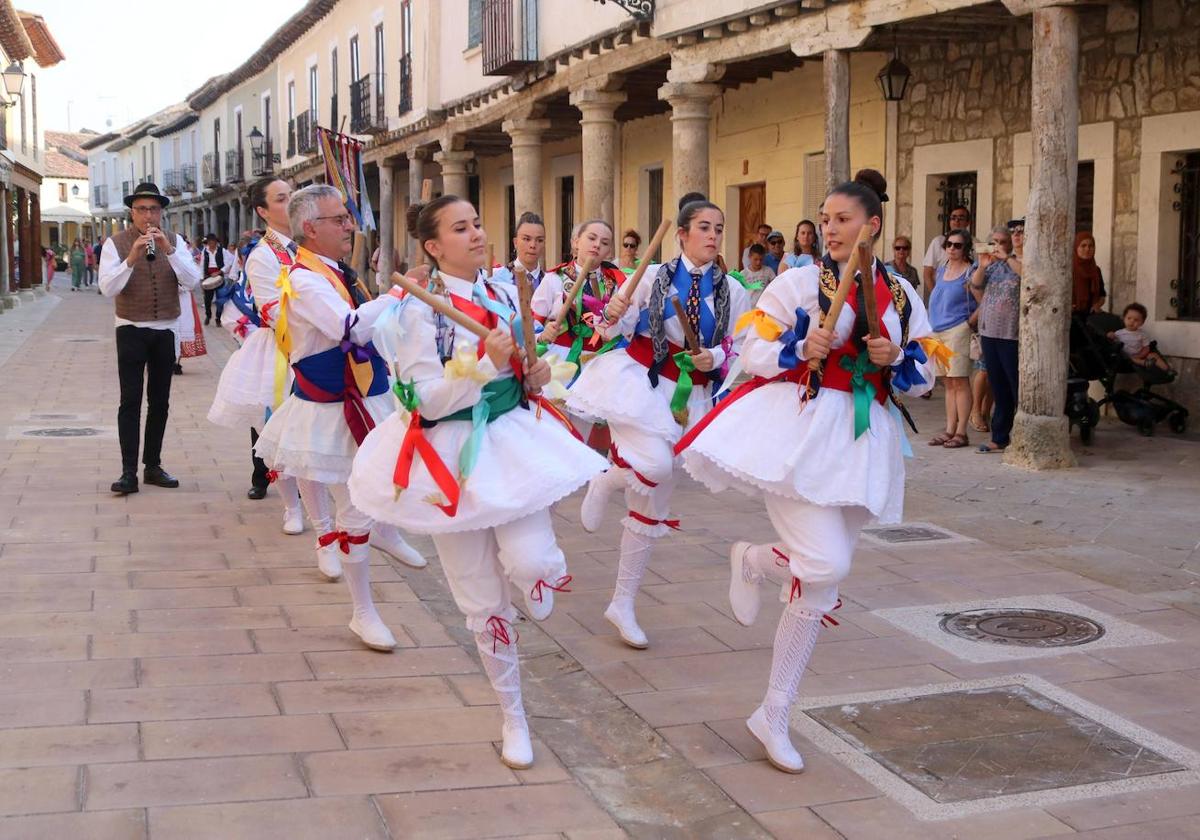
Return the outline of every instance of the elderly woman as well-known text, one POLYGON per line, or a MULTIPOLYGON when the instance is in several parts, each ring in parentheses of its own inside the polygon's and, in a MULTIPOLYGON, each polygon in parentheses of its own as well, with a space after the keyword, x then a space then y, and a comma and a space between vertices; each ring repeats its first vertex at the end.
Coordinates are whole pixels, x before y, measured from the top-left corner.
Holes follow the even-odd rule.
POLYGON ((1001 452, 1008 446, 1016 408, 1018 389, 1018 346, 1022 260, 1024 240, 1024 219, 1010 222, 1008 227, 996 227, 989 237, 990 253, 981 253, 977 268, 971 278, 970 289, 978 303, 980 312, 978 323, 981 347, 993 394, 994 406, 991 423, 991 441, 980 446, 977 451, 984 453, 1001 452))

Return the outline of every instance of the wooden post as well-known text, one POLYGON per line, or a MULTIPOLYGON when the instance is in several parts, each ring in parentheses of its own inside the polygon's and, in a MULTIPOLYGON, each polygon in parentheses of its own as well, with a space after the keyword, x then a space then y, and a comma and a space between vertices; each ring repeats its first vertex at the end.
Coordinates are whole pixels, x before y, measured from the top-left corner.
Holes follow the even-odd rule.
POLYGON ((1069 445, 1069 424, 1064 412, 1066 388, 1078 146, 1078 86, 1079 58, 1078 13, 1074 7, 1047 7, 1033 12, 1031 118, 1033 150, 1021 289, 1019 345, 1019 396, 1011 443, 1005 454, 1005 462, 1033 469, 1067 468, 1076 464, 1069 445))
POLYGON ((823 55, 823 71, 825 111, 825 170, 827 191, 850 179, 849 144, 849 120, 850 74, 848 52, 843 50, 826 50, 823 55))
POLYGON ((28 205, 26 191, 21 187, 17 187, 17 222, 16 233, 18 245, 19 275, 19 286, 21 290, 30 290, 34 287, 32 266, 36 267, 37 263, 31 260, 33 248, 28 235, 29 222, 28 213, 28 205))
POLYGON ((394 269, 393 260, 395 245, 395 196, 393 190, 395 164, 381 160, 379 166, 379 256, 375 280, 380 291, 384 290, 394 269))

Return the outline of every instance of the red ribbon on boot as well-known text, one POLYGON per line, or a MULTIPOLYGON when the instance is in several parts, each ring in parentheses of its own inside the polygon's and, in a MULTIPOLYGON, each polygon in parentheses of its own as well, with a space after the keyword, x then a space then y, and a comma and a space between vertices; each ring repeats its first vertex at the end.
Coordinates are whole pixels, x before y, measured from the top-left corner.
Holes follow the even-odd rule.
POLYGON ((493 652, 495 655, 498 643, 502 643, 507 646, 519 640, 519 635, 510 622, 498 616, 493 615, 486 622, 487 631, 491 633, 493 640, 493 652), (509 628, 512 632, 512 636, 510 639, 509 628))
POLYGON ((643 515, 633 510, 629 510, 628 515, 635 520, 644 524, 653 526, 654 525, 662 524, 673 530, 680 530, 680 519, 654 519, 643 515))
POLYGON ((268 484, 272 484, 276 482, 280 477, 280 473, 276 470, 272 469, 266 473, 266 477, 268 484))
POLYGON ((650 480, 637 471, 632 468, 630 464, 621 457, 614 441, 610 448, 610 454, 612 462, 617 467, 631 470, 640 483, 652 488, 658 486, 656 482, 650 480))
MULTIPOLYGON (((802 585, 800 579, 793 577, 788 601, 789 605, 796 597, 802 597, 802 585)), ((840 626, 840 623, 828 613, 824 613, 821 619, 821 625, 825 627, 840 626)), ((786 560, 790 563, 790 558, 785 554, 773 548, 774 553, 779 557, 786 560)), ((843 603, 841 599, 839 598, 832 610, 835 611, 841 608, 843 603)))
POLYGON ((369 533, 352 535, 345 531, 332 531, 318 537, 318 546, 321 548, 327 547, 336 542, 343 554, 348 554, 350 545, 359 545, 367 543, 369 539, 369 533))
POLYGON ((531 591, 531 599, 540 603, 543 599, 543 588, 547 588, 557 592, 571 592, 567 585, 573 580, 572 575, 565 575, 558 578, 553 584, 540 578, 535 584, 531 591))

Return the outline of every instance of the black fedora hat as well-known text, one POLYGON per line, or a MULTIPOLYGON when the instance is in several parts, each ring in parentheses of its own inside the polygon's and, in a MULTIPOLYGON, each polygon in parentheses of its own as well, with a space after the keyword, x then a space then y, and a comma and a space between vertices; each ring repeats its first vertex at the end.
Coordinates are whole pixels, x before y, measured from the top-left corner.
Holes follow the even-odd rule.
POLYGON ((149 182, 144 182, 137 185, 134 191, 130 194, 124 197, 124 202, 126 206, 131 208, 135 199, 142 198, 152 198, 158 201, 163 208, 167 207, 170 203, 170 199, 166 196, 161 194, 156 184, 149 182))

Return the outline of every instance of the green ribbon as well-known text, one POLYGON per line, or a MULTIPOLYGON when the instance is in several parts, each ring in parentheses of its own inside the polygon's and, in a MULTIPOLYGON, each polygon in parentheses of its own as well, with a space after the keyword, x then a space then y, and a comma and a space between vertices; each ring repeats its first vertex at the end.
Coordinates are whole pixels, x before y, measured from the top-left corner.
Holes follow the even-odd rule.
POLYGON ((464 480, 470 475, 477 461, 483 434, 487 424, 517 407, 523 397, 523 387, 513 376, 489 381, 482 389, 481 399, 471 407, 462 409, 437 420, 441 422, 456 420, 471 420, 472 430, 459 455, 459 476, 464 480))
POLYGON ((763 282, 751 282, 747 281, 741 271, 734 271, 728 272, 728 276, 735 278, 746 290, 751 292, 760 290, 764 288, 763 282))
POLYGON ((670 408, 675 419, 682 426, 687 424, 687 407, 693 387, 692 379, 690 374, 696 369, 694 360, 688 351, 684 350, 675 354, 673 358, 680 372, 670 403, 670 408))
POLYGON ((855 440, 870 428, 870 406, 877 393, 874 383, 866 379, 866 374, 879 371, 880 367, 871 363, 865 350, 854 356, 842 355, 839 361, 839 367, 851 373, 851 384, 854 401, 855 440))
POLYGON ((415 412, 419 404, 419 400, 415 388, 414 382, 404 383, 397 380, 393 386, 393 392, 402 406, 406 410, 410 413, 415 412))
POLYGON ((594 335, 594 330, 583 321, 578 321, 568 330, 574 337, 573 341, 565 361, 576 364, 578 363, 581 356, 585 341, 590 339, 594 335))

